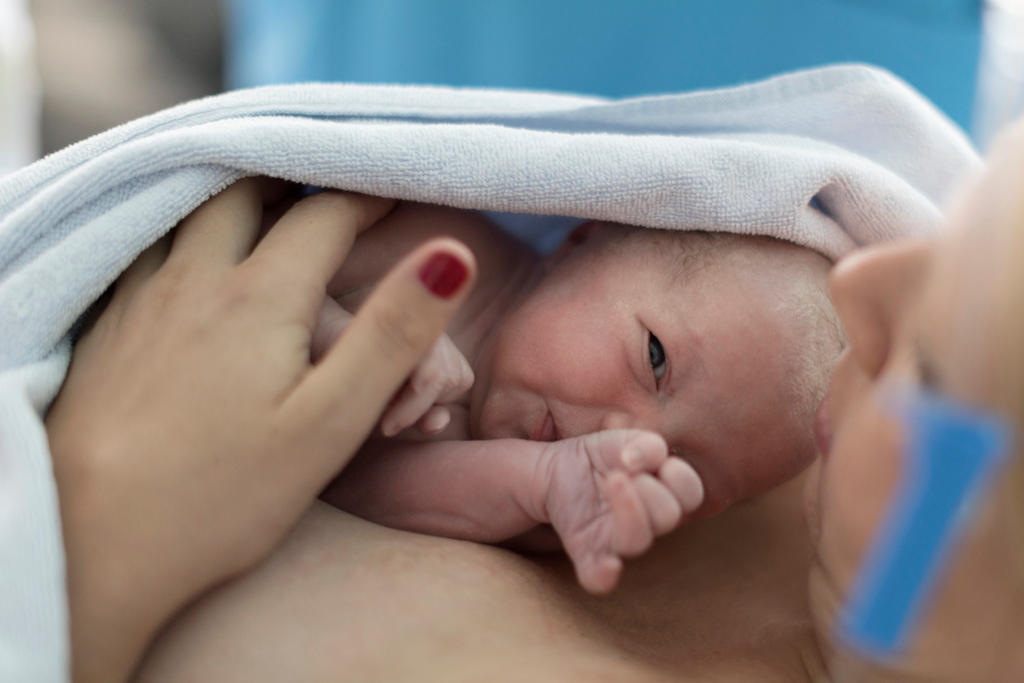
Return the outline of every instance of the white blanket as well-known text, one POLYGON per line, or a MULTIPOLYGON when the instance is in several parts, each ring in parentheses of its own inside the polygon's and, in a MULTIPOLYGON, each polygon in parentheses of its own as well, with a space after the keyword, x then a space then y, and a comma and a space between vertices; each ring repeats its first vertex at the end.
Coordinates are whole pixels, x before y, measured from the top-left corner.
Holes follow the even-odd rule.
POLYGON ((963 134, 920 96, 889 74, 863 66, 841 66, 796 73, 732 89, 615 101, 545 93, 412 87, 311 84, 239 91, 182 105, 122 126, 64 150, 0 180, 0 606, 0 680, 62 680, 67 676, 68 626, 58 505, 41 415, 59 387, 69 359, 68 329, 134 257, 205 199, 243 175, 265 174, 316 185, 476 209, 611 220, 659 228, 717 230, 784 237, 835 258, 857 245, 935 230, 943 203, 958 182, 981 165, 963 134))

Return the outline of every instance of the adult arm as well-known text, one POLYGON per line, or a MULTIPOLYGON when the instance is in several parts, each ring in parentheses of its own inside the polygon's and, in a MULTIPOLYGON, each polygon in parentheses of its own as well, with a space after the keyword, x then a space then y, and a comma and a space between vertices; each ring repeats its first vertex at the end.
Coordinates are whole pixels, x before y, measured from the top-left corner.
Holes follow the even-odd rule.
POLYGON ((310 338, 325 286, 347 254, 356 234, 391 209, 391 201, 342 193, 324 193, 298 202, 259 240, 263 207, 260 182, 247 178, 199 208, 175 232, 142 254, 118 282, 104 312, 78 343, 64 387, 46 419, 65 533, 74 679, 82 681, 114 681, 126 678, 159 626, 200 592, 255 565, 277 545, 326 483, 346 464, 373 426, 390 397, 447 324, 476 273, 471 253, 454 240, 435 240, 420 247, 391 271, 335 346, 316 366, 310 364, 310 338), (465 275, 460 285, 439 296, 436 283, 422 274, 440 262, 465 275))

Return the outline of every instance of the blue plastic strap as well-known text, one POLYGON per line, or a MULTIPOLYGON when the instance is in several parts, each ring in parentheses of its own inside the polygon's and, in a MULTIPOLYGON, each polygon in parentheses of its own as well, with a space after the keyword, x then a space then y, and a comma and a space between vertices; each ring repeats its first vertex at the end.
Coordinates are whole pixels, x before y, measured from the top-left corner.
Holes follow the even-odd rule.
POLYGON ((932 393, 921 392, 906 404, 907 453, 905 474, 863 564, 838 625, 841 640, 867 656, 883 659, 899 653, 905 647, 925 600, 964 521, 997 465, 1007 457, 1011 433, 1004 421, 932 393))

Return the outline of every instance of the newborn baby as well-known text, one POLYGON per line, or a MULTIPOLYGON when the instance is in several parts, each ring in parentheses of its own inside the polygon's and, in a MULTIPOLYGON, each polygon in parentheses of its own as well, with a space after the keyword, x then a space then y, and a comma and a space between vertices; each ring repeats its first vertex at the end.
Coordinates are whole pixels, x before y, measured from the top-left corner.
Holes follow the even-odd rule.
POLYGON ((380 431, 322 496, 335 506, 388 526, 484 542, 506 541, 545 524, 551 526, 574 564, 581 586, 595 593, 611 590, 622 572, 622 559, 646 551, 655 536, 669 532, 683 519, 710 515, 794 477, 813 457, 813 414, 842 341, 825 291, 829 260, 807 249, 769 238, 647 229, 593 221, 577 227, 556 251, 543 258, 477 213, 429 205, 403 204, 358 239, 344 266, 331 283, 313 344, 315 357, 326 350, 381 276, 403 255, 430 237, 447 234, 466 243, 477 257, 480 276, 475 289, 442 338, 385 412, 380 431))

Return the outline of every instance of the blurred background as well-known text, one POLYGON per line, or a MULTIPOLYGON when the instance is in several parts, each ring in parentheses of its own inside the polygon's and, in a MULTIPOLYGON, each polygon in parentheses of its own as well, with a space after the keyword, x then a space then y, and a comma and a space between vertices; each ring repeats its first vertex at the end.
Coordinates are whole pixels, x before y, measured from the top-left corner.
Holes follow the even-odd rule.
POLYGON ((915 86, 983 145, 997 122, 1021 110, 1024 54, 1020 0, 418 0, 0 0, 0 174, 102 130, 183 101, 233 88, 299 81, 389 82, 544 89, 621 97, 735 84, 794 69, 841 61, 862 61, 886 67, 915 86))

